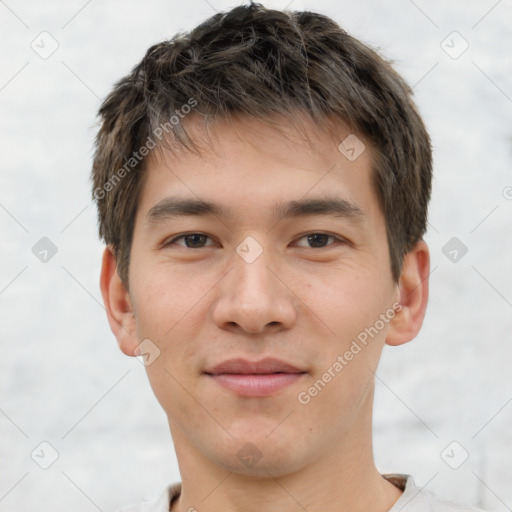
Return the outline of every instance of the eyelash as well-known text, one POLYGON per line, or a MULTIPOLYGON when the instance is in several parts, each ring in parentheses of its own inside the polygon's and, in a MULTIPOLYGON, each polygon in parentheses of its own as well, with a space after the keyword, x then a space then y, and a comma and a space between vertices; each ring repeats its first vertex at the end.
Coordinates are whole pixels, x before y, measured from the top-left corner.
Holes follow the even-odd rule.
MULTIPOLYGON (((335 243, 330 244, 324 247, 317 248, 313 247, 306 247, 312 249, 323 249, 328 248, 338 243, 344 244, 348 244, 348 242, 342 238, 338 236, 329 233, 321 232, 309 232, 295 239, 298 240, 308 237, 312 235, 322 235, 326 236, 335 240, 335 243)), ((198 232, 189 232, 177 236, 163 243, 161 247, 166 247, 174 244, 177 240, 184 239, 188 237, 193 235, 197 235, 204 236, 211 239, 208 235, 198 232)), ((209 247, 201 247, 197 248, 182 246, 186 249, 203 249, 209 247)))

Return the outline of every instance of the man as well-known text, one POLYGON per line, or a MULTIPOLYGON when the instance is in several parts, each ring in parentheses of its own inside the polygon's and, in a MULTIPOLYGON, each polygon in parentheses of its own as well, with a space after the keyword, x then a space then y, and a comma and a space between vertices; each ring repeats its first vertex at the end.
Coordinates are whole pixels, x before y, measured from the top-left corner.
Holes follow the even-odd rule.
POLYGON ((143 357, 152 389, 167 415, 183 482, 170 485, 158 499, 124 510, 221 512, 226 511, 444 511, 461 509, 418 488, 411 475, 381 475, 375 466, 372 449, 372 418, 374 376, 384 344, 399 345, 414 339, 421 327, 428 300, 429 250, 423 239, 431 188, 431 148, 429 136, 411 99, 412 91, 386 61, 325 16, 309 12, 279 12, 253 3, 214 16, 190 32, 151 47, 130 74, 118 82, 100 109, 101 122, 93 165, 93 194, 98 206, 100 235, 107 244, 102 263, 101 288, 112 329, 124 354, 143 357))

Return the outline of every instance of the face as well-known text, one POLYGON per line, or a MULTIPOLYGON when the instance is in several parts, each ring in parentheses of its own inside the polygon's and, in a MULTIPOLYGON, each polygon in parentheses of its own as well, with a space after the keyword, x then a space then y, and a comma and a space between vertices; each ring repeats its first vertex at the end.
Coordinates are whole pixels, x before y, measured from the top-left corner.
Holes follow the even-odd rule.
POLYGON ((351 162, 337 147, 351 132, 340 129, 338 140, 319 136, 312 150, 290 131, 286 137, 253 120, 238 120, 235 125, 219 124, 215 131, 216 154, 210 153, 203 158, 183 154, 178 158, 165 153, 149 162, 136 215, 129 273, 129 301, 133 310, 137 343, 144 342, 152 360, 146 370, 156 396, 168 417, 177 452, 188 450, 237 473, 281 475, 289 473, 357 443, 362 423, 368 423, 371 414, 374 372, 399 299, 399 288, 392 280, 384 217, 371 183, 371 145, 360 137, 367 149, 351 162), (217 209, 186 207, 185 200, 215 204, 217 209), (221 368, 214 367, 234 359, 244 360, 221 368), (268 357, 277 361, 258 364, 268 357))

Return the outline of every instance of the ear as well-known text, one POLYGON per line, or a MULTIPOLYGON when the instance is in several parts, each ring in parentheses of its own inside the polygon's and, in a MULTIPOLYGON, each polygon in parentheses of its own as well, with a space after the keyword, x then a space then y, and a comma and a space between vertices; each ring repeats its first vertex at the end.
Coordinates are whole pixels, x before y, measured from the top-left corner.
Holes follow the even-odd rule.
POLYGON ((386 343, 393 346, 400 345, 414 339, 420 330, 424 319, 428 300, 430 264, 430 258, 428 246, 424 241, 420 241, 404 257, 401 274, 398 285, 399 300, 402 308, 396 312, 395 317, 391 320, 389 329, 386 338, 386 343))
POLYGON ((136 326, 135 317, 129 294, 120 278, 118 274, 116 258, 111 247, 107 246, 104 251, 103 255, 100 282, 100 286, 110 326, 118 342, 120 348, 126 355, 133 356, 138 355, 133 352, 139 344, 136 334, 136 326))

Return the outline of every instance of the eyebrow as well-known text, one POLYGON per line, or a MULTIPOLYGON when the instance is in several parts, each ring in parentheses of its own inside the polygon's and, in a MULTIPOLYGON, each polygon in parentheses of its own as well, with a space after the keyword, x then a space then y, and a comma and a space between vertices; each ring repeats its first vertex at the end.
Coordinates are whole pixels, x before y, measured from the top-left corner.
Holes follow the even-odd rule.
MULTIPOLYGON (((273 216, 277 219, 281 220, 285 218, 318 215, 327 215, 349 219, 358 222, 362 221, 365 216, 364 211, 354 203, 340 197, 321 197, 317 198, 295 200, 276 204, 273 208, 273 216)), ((152 226, 173 218, 189 216, 204 216, 213 215, 223 218, 234 218, 235 214, 227 207, 219 203, 190 198, 174 197, 167 197, 156 204, 147 212, 146 219, 148 224, 152 226)))

